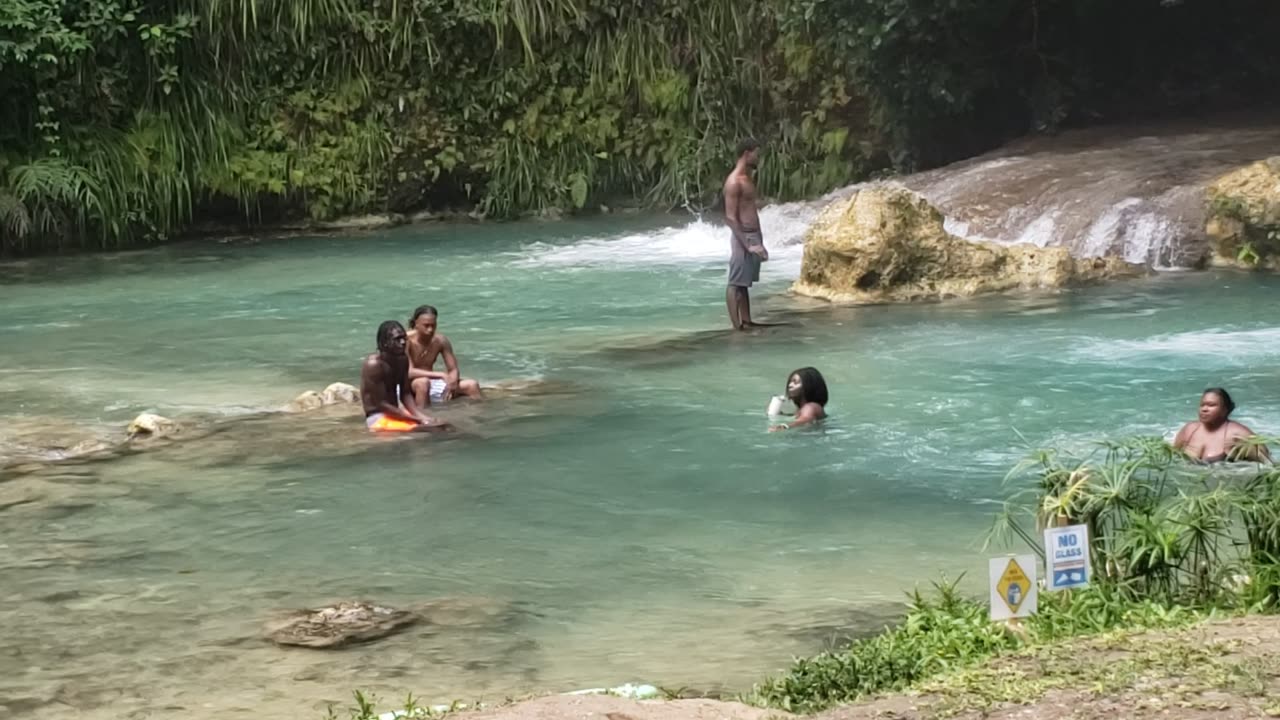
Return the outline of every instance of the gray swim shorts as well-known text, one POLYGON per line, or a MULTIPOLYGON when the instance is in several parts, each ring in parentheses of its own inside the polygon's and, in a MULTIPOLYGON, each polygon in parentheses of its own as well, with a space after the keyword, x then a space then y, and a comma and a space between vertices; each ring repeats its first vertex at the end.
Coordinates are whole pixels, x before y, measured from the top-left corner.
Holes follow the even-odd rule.
MULTIPOLYGON (((760 271, 762 260, 758 255, 746 251, 738 244, 736 240, 732 240, 732 250, 728 274, 728 285, 739 287, 749 287, 760 279, 760 271)), ((758 231, 743 232, 743 237, 749 246, 762 244, 762 234, 758 231)))

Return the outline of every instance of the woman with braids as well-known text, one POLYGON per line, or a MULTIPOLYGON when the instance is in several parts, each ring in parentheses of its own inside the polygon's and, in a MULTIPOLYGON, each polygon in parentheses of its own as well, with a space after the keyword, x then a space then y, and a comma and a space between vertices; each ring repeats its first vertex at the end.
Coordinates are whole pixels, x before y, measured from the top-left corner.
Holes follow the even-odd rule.
MULTIPOLYGON (((789 423, 773 426, 769 431, 775 431, 813 424, 826 418, 825 406, 828 401, 828 390, 824 379, 819 371, 811 367, 805 367, 793 371, 788 377, 786 385, 786 398, 791 400, 796 408, 795 419, 789 423)), ((771 414, 778 414, 775 410, 771 405, 771 414)))
POLYGON ((1229 393, 1224 388, 1211 388, 1204 391, 1199 404, 1198 420, 1187 423, 1178 432, 1173 443, 1174 447, 1186 453, 1191 459, 1204 464, 1211 464, 1226 461, 1270 461, 1270 456, 1266 446, 1245 442, 1256 435, 1249 427, 1229 419, 1236 406, 1229 393))

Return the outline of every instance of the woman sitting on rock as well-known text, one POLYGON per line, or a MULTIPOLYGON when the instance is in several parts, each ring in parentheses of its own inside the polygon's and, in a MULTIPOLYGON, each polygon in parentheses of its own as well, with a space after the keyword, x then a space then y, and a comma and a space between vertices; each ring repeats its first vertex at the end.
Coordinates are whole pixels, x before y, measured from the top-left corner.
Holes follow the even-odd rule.
MULTIPOLYGON (((828 401, 828 390, 824 379, 819 371, 811 367, 804 367, 789 374, 786 386, 786 398, 791 400, 796 408, 795 419, 789 423, 771 427, 770 432, 811 424, 826 418, 825 407, 828 401)), ((770 404, 770 415, 780 414, 781 398, 775 398, 776 402, 770 404)))
POLYGON ((1186 453, 1191 459, 1201 463, 1210 464, 1225 461, 1271 461, 1266 446, 1246 442, 1256 434, 1247 426, 1229 419, 1236 406, 1228 392, 1221 388, 1210 388, 1202 394, 1199 407, 1198 420, 1185 424, 1178 432, 1173 442, 1174 447, 1186 453))

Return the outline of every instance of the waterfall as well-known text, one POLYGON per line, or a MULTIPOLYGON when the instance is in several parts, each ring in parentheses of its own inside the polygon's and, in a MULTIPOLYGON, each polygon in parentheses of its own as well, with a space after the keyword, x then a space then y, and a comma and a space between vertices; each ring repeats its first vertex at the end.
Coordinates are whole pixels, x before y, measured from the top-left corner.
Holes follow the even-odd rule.
POLYGON ((1238 167, 1280 152, 1280 125, 1263 127, 1234 125, 1150 128, 1099 128, 1022 141, 983 156, 901 179, 902 184, 920 193, 947 217, 946 229, 959 236, 1008 244, 1028 243, 1040 246, 1065 246, 1075 257, 1121 256, 1128 261, 1162 270, 1195 266, 1207 254, 1205 189, 1215 178, 1238 167))
MULTIPOLYGON (((1280 123, 1241 123, 1098 128, 1025 139, 979 157, 892 180, 920 193, 944 214, 948 231, 958 236, 1004 244, 1028 243, 1040 246, 1064 246, 1077 257, 1121 256, 1130 262, 1158 269, 1190 268, 1198 264, 1207 252, 1205 192, 1207 185, 1225 172, 1280 152, 1280 123)), ((631 265, 724 263, 730 237, 721 222, 701 218, 680 226, 626 235, 613 234, 560 246, 540 246, 524 261, 532 265, 631 265)), ((765 279, 798 276, 806 230, 824 206, 872 183, 844 187, 816 200, 769 205, 760 211, 765 240, 774 259, 764 269, 765 279)))

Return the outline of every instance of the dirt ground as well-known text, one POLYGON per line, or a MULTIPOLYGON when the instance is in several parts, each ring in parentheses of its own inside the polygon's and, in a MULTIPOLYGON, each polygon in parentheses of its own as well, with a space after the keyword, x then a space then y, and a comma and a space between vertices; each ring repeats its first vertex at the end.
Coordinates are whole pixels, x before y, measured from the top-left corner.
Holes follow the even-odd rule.
POLYGON ((751 707, 740 703, 703 699, 690 699, 655 701, 641 701, 605 696, 570 696, 556 695, 529 700, 502 707, 457 716, 469 720, 763 720, 785 716, 785 713, 751 707))
MULTIPOLYGON (((942 718, 1008 720, 1093 720, 1171 718, 1227 720, 1280 717, 1280 617, 1255 616, 1211 621, 1185 630, 1131 634, 1112 634, 1033 649, 934 679, 911 693, 881 697, 827 711, 812 720, 933 720, 942 718)), ((610 697, 548 696, 464 715, 469 720, 765 720, 786 718, 786 713, 713 700, 636 701, 610 697)))

